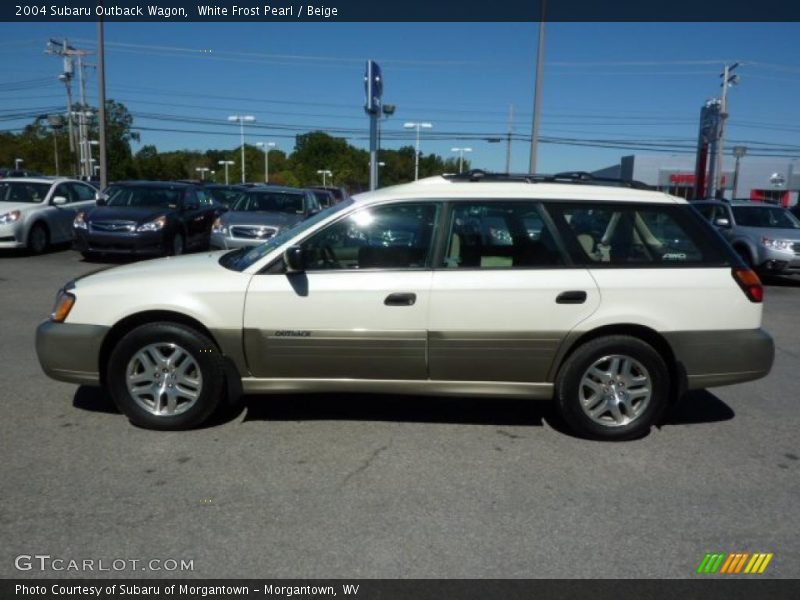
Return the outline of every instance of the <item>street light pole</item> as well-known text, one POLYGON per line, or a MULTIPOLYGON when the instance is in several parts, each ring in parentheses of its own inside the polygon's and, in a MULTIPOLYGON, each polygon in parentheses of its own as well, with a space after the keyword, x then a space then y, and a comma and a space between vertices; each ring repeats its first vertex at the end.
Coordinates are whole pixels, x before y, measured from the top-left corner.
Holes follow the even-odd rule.
POLYGON ((201 174, 201 180, 205 180, 205 173, 211 170, 209 169, 211 168, 203 167, 198 167, 194 169, 201 174))
POLYGON ((16 158, 14 159, 15 163, 15 170, 19 170, 20 168, 20 166, 19 165, 24 162, 24 159, 18 158, 16 158))
POLYGON ((323 187, 326 186, 326 177, 328 176, 332 177, 333 173, 329 170, 317 170, 317 174, 322 175, 323 183, 323 187))
POLYGON ((265 171, 264 180, 265 178, 265 183, 269 183, 269 149, 277 145, 273 142, 257 142, 255 145, 262 148, 264 152, 265 166, 264 173, 265 171))
POLYGON ((225 179, 225 184, 229 186, 229 165, 235 164, 234 163, 234 161, 228 160, 221 160, 217 162, 220 165, 224 165, 225 179))
POLYGON ((472 148, 466 147, 454 147, 450 151, 459 153, 459 173, 463 173, 463 160, 465 152, 472 152, 472 148))
POLYGON ((541 11, 540 16, 537 57, 537 62, 535 80, 533 115, 529 171, 531 173, 535 173, 537 169, 537 161, 538 143, 540 124, 541 102, 541 93, 543 81, 544 58, 545 44, 545 24, 546 0, 541 0, 541 11))
POLYGON ((251 115, 233 115, 228 117, 228 120, 232 122, 238 122, 240 125, 241 157, 241 167, 242 177, 241 182, 246 183, 245 172, 245 156, 244 133, 244 122, 255 122, 255 117, 251 115))
POLYGON ((409 129, 416 129, 415 161, 415 180, 419 180, 419 166, 420 144, 420 130, 423 128, 428 129, 434 126, 428 122, 408 122, 404 124, 404 128, 409 129))

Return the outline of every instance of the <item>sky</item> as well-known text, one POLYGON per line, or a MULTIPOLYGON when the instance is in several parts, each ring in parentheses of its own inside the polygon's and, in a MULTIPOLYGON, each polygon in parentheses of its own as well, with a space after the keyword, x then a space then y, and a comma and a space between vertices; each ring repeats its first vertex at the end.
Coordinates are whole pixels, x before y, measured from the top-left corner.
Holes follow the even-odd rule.
MULTIPOLYGON (((384 149, 414 144, 414 132, 403 128, 404 122, 430 122, 434 127, 422 132, 421 151, 454 157, 453 147, 470 147, 473 167, 505 171, 509 111, 513 106, 512 132, 530 137, 538 23, 107 23, 105 29, 107 97, 124 103, 132 113, 142 144, 153 144, 161 151, 180 149, 236 148, 239 144, 239 126, 226 122, 229 114, 255 115, 256 123, 245 128, 246 142, 275 142, 278 149, 291 152, 295 134, 322 128, 365 148, 369 122, 363 110, 364 60, 372 58, 382 65, 385 103, 397 105, 396 113, 382 124, 384 149)), ((538 172, 592 170, 615 164, 627 154, 692 152, 697 139, 699 110, 707 99, 719 95, 722 65, 739 61, 740 84, 729 89, 728 150, 736 143, 748 146, 748 156, 761 153, 800 158, 800 23, 717 23, 547 23, 538 172)), ((66 93, 57 76, 63 67, 60 58, 43 53, 48 38, 68 38, 73 47, 96 49, 95 23, 0 23, 0 130, 17 130, 32 120, 14 115, 65 110, 66 93)), ((528 172, 530 142, 524 139, 512 142, 512 171, 528 172)), ((91 103, 97 102, 96 69, 87 69, 87 95, 91 103)))

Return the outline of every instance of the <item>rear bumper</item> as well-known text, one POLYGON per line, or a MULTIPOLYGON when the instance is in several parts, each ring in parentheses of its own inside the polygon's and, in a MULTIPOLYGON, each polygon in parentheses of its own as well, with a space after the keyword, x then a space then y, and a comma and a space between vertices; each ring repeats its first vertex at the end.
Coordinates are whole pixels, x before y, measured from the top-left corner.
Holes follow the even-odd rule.
POLYGON ((45 321, 38 326, 36 334, 36 350, 41 367, 48 376, 56 380, 79 384, 100 385, 99 360, 101 345, 110 327, 85 324, 57 323, 50 321, 45 321))
POLYGON ((686 374, 688 390, 734 384, 763 378, 770 372, 774 359, 774 343, 771 336, 761 328, 751 330, 674 332, 664 334, 671 347, 681 368, 686 374))
POLYGON ((111 254, 146 255, 165 255, 165 235, 163 231, 151 232, 107 233, 88 232, 77 230, 73 243, 73 248, 81 252, 91 252, 111 254))

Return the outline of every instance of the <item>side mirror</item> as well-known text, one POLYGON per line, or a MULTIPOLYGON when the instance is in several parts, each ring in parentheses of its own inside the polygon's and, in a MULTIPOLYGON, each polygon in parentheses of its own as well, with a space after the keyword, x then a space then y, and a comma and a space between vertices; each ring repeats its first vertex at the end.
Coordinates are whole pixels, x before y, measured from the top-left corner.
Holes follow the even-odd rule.
POLYGON ((714 225, 721 228, 730 228, 730 223, 729 219, 725 218, 718 218, 714 220, 714 225))
POLYGON ((301 246, 291 246, 284 252, 283 259, 287 269, 287 273, 300 273, 305 271, 305 258, 303 250, 301 246))
POLYGON ((95 195, 95 199, 97 207, 98 206, 105 206, 107 202, 108 196, 105 194, 101 192, 97 192, 95 195))
POLYGON ((62 206, 67 204, 67 198, 63 196, 54 196, 52 200, 52 204, 58 206, 62 206))

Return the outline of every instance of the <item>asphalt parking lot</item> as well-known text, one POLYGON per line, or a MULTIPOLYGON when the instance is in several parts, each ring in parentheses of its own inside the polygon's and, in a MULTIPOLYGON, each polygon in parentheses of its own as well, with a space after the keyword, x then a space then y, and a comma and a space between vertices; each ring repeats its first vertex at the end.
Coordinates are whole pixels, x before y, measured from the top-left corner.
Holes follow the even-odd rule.
POLYGON ((241 412, 212 427, 181 433, 154 432, 133 428, 100 391, 52 381, 42 374, 34 352, 34 328, 50 311, 56 290, 67 280, 98 267, 68 249, 36 257, 0 254, 0 450, 0 577, 135 576, 357 578, 691 577, 706 552, 774 552, 774 557, 763 577, 800 577, 800 435, 800 401, 796 376, 800 370, 800 278, 768 281, 764 324, 777 340, 776 364, 766 380, 691 394, 662 427, 639 441, 614 444, 582 441, 557 430, 546 404, 517 401, 359 396, 264 396, 247 398, 241 412), (192 572, 134 571, 95 573, 15 570, 15 556, 35 554, 68 559, 193 560, 192 572))

